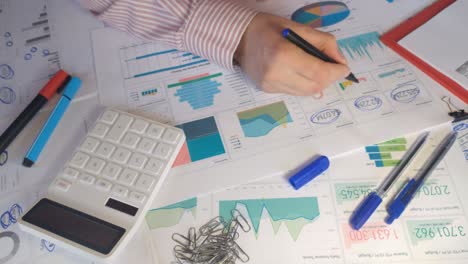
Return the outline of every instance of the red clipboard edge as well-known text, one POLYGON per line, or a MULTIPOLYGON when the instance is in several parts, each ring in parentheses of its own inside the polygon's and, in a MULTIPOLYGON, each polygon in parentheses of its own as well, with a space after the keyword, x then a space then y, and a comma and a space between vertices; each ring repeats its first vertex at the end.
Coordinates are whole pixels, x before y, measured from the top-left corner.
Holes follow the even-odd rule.
POLYGON ((383 43, 407 60, 448 90, 454 94, 467 104, 468 102, 468 92, 465 88, 430 65, 409 51, 397 42, 401 39, 418 28, 440 12, 455 2, 457 0, 439 0, 416 15, 410 18, 386 33, 381 36, 380 38, 383 43))

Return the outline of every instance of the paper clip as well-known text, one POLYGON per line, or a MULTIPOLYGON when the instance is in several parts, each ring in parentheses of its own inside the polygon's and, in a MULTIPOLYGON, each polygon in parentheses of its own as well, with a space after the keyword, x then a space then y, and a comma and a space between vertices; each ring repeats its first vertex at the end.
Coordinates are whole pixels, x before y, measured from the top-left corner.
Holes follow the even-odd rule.
POLYGON ((468 119, 468 113, 466 113, 464 109, 457 108, 451 101, 451 98, 447 96, 445 96, 440 99, 447 105, 447 106, 449 110, 449 116, 453 117, 454 118, 453 123, 454 123, 468 119))

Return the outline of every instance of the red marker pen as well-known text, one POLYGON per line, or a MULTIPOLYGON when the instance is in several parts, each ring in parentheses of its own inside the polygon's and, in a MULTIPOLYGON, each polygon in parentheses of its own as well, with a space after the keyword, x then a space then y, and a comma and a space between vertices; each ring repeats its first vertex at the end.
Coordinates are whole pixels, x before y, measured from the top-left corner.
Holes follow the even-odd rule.
POLYGON ((70 78, 69 74, 62 70, 60 70, 51 78, 47 84, 43 87, 39 93, 31 102, 20 114, 13 122, 3 133, 0 137, 0 154, 4 152, 11 143, 16 137, 32 119, 39 111, 49 100, 53 95, 66 85, 70 78))

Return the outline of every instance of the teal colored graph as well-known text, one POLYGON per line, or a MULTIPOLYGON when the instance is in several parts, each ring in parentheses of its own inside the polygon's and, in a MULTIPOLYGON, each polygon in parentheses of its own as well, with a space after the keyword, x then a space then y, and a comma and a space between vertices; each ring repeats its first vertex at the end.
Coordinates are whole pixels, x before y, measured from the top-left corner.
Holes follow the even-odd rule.
POLYGON ((384 47, 381 42, 379 38, 379 32, 370 32, 363 34, 347 38, 338 40, 338 44, 340 49, 343 53, 346 52, 350 58, 354 60, 362 58, 367 56, 370 60, 374 60, 370 50, 372 48, 378 47, 383 50, 384 47))
POLYGON ((237 113, 238 118, 243 131, 246 137, 258 137, 267 135, 271 130, 280 125, 285 125, 289 123, 293 122, 289 112, 284 102, 278 102, 263 106, 237 113))
POLYGON ((176 126, 184 130, 186 137, 188 150, 190 155, 191 161, 196 161, 208 158, 225 153, 225 151, 218 128, 215 121, 214 117, 210 117, 198 120, 197 120, 182 124, 176 126))
POLYGON ((214 80, 213 79, 222 75, 222 73, 218 73, 213 75, 205 76, 198 76, 193 79, 183 80, 178 83, 168 85, 168 88, 180 87, 174 95, 179 97, 179 102, 188 102, 194 111, 195 110, 211 106, 214 104, 214 96, 222 91, 218 89, 222 84, 214 80))
POLYGON ((377 76, 382 79, 385 78, 392 76, 393 76, 400 73, 404 73, 406 70, 405 68, 399 68, 401 69, 397 69, 390 71, 382 73, 381 73, 377 76))
POLYGON ((320 215, 318 201, 316 197, 300 197, 298 198, 284 198, 262 199, 238 200, 225 200, 219 202, 219 214, 228 222, 232 219, 231 212, 235 209, 239 209, 238 206, 244 206, 248 213, 248 216, 253 226, 256 235, 258 235, 263 211, 264 209, 268 212, 275 234, 279 229, 280 225, 284 223, 293 239, 296 241, 303 227, 311 222, 320 215))
POLYGON ((171 205, 155 209, 149 210, 145 217, 148 225, 150 229, 155 229, 174 226, 179 223, 181 219, 185 212, 190 211, 195 218, 195 211, 197 204, 197 198, 193 198, 191 199, 185 200, 171 205))

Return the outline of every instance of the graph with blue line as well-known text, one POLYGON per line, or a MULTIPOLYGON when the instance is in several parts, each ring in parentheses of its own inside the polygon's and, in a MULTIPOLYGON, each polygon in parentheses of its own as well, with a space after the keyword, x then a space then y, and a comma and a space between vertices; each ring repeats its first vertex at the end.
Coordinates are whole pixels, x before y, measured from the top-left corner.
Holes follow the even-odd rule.
POLYGON ((214 105, 214 99, 215 95, 221 93, 221 91, 219 88, 222 84, 218 81, 216 79, 222 76, 222 73, 209 74, 208 72, 203 74, 181 79, 176 83, 169 84, 167 88, 175 88, 177 89, 173 96, 179 97, 178 98, 181 103, 187 102, 193 110, 204 108, 214 105))
POLYGON ((124 48, 120 51, 124 53, 124 60, 126 71, 126 79, 139 78, 166 72, 170 72, 197 65, 210 63, 209 61, 197 55, 190 53, 191 52, 180 51, 176 49, 162 49, 151 43, 146 43, 140 45, 124 48))
POLYGON ((370 32, 354 36, 338 40, 339 50, 353 60, 358 60, 363 58, 367 58, 373 61, 374 59, 374 52, 377 50, 375 49, 383 51, 384 47, 379 38, 380 34, 376 31, 370 32))

